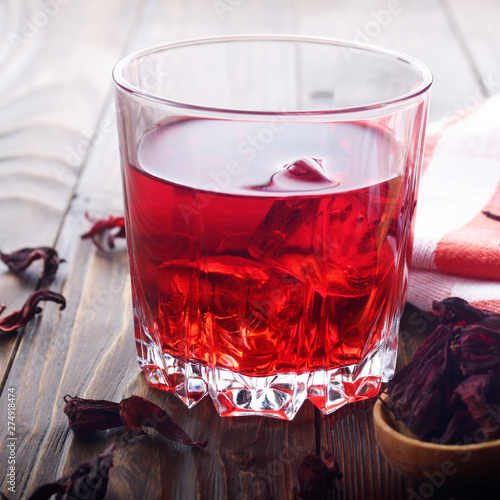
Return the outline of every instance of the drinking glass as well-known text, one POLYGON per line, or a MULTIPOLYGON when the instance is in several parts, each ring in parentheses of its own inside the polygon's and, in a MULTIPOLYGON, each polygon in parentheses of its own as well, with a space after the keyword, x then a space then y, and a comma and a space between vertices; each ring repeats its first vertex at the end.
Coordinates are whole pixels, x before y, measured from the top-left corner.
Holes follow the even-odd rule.
POLYGON ((428 68, 413 58, 394 51, 335 40, 290 36, 234 36, 176 42, 139 51, 123 59, 114 69, 127 236, 138 360, 149 385, 174 393, 190 407, 209 394, 221 416, 262 415, 291 420, 307 398, 326 415, 345 404, 375 396, 395 370, 399 321, 405 301, 424 135, 432 79, 428 68))

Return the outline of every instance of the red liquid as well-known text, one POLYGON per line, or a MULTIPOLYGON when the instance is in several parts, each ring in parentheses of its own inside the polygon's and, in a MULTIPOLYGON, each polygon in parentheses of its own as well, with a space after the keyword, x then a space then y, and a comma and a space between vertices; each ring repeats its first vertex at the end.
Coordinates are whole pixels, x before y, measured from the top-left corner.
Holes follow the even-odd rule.
POLYGON ((393 314, 400 312, 399 286, 404 283, 405 247, 410 231, 410 217, 402 169, 401 152, 395 140, 381 130, 353 123, 333 124, 296 123, 273 128, 263 123, 192 119, 159 126, 144 136, 139 147, 138 165, 126 168, 125 181, 130 265, 137 323, 136 336, 142 338, 141 328, 160 341, 163 352, 175 357, 252 376, 259 376, 291 371, 299 373, 359 363, 383 338, 393 314), (302 162, 292 163, 298 158, 307 158, 302 162))

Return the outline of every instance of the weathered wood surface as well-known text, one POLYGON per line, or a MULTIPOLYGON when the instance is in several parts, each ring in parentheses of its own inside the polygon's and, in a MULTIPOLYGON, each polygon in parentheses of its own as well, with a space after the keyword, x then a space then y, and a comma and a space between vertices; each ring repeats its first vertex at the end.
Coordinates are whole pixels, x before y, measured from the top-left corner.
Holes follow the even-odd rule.
MULTIPOLYGON (((435 75, 430 119, 469 108, 474 100, 498 91, 500 76, 499 36, 500 6, 494 1, 408 0, 404 1, 370 0, 278 0, 274 2, 242 0, 151 0, 63 1, 7 0, 0 4, 0 249, 8 251, 25 246, 55 245, 66 261, 51 288, 64 294, 69 304, 62 313, 55 304, 45 304, 43 314, 18 334, 0 338, 0 490, 11 499, 25 498, 40 484, 61 477, 115 441, 117 448, 107 499, 197 499, 293 499, 298 464, 304 455, 315 450, 318 439, 338 456, 344 473, 339 499, 405 499, 418 489, 390 468, 377 449, 371 423, 371 401, 349 406, 328 417, 315 418, 315 408, 307 402, 291 423, 259 418, 220 419, 208 398, 189 411, 175 397, 147 387, 136 365, 132 329, 131 298, 125 249, 123 243, 107 257, 79 237, 89 226, 83 214, 122 213, 121 184, 110 72, 114 63, 125 53, 149 45, 182 38, 238 33, 294 33, 336 37, 389 46, 410 53, 427 63, 435 75), (136 392, 161 404, 196 440, 210 439, 208 448, 201 452, 153 436, 123 445, 120 432, 85 441, 72 436, 62 411, 64 394, 118 400, 136 392), (9 453, 6 447, 7 391, 16 388, 16 493, 8 493, 5 471, 9 453)), ((27 272, 23 279, 6 272, 0 275, 0 301, 14 311, 37 286, 39 268, 27 272)), ((406 363, 427 333, 428 322, 422 313, 408 306, 401 329, 400 363, 406 363)))

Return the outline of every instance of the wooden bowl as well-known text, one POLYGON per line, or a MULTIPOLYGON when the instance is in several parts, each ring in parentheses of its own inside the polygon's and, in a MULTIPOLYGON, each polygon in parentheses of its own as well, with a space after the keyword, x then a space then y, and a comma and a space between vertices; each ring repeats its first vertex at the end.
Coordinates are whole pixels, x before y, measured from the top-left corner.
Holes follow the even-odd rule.
MULTIPOLYGON (((458 486, 462 485, 479 484, 493 480, 497 480, 500 475, 500 440, 496 440, 477 444, 453 445, 436 444, 422 441, 414 435, 400 422, 396 421, 392 413, 384 407, 381 401, 377 400, 375 404, 373 413, 375 436, 382 454, 395 470, 417 482, 426 481, 434 485, 458 486)), ((387 395, 383 394, 380 398, 384 399, 387 395)))

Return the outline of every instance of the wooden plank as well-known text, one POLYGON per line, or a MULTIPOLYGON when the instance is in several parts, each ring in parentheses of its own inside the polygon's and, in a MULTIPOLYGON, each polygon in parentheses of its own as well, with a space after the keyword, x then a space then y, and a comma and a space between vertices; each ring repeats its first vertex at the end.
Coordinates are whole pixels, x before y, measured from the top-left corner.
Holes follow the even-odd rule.
MULTIPOLYGON (((339 460, 344 476, 340 484, 339 499, 375 500, 400 499, 410 497, 410 488, 416 487, 413 483, 396 472, 392 468, 381 454, 374 436, 372 416, 374 399, 345 406, 333 414, 321 417, 321 440, 339 460)), ((406 364, 413 356, 417 349, 436 324, 436 319, 412 306, 407 306, 402 317, 400 332, 400 340, 398 356, 398 367, 406 364)))
MULTIPOLYGON (((58 239, 58 248, 68 261, 66 273, 53 285, 69 298, 68 309, 62 313, 49 308, 42 318, 43 329, 34 329, 25 336, 8 378, 7 385, 16 382, 19 395, 18 419, 27 423, 19 428, 18 462, 24 465, 17 478, 19 491, 27 494, 40 483, 70 471, 79 463, 92 457, 113 440, 118 444, 116 466, 111 477, 108 498, 196 498, 248 498, 266 498, 270 491, 274 498, 291 498, 292 479, 304 450, 311 451, 314 441, 313 411, 310 404, 305 405, 292 424, 261 419, 241 419, 233 423, 230 419, 219 419, 209 398, 189 412, 174 396, 146 387, 142 376, 137 374, 132 331, 130 295, 124 252, 115 252, 107 259, 97 255, 88 242, 81 242, 78 237, 88 225, 82 216, 86 210, 99 215, 121 208, 117 142, 115 134, 111 134, 94 146, 58 239), (210 438, 212 444, 204 453, 152 437, 146 445, 140 442, 123 447, 118 434, 86 442, 73 438, 62 414, 63 396, 67 393, 90 397, 118 400, 134 392, 151 398, 169 410, 196 439, 210 438), (32 416, 37 401, 37 417, 32 416), (102 383, 111 378, 113 383, 102 383)), ((156 11, 149 6, 142 21, 136 20, 137 24, 148 27, 143 32, 156 35, 132 40, 128 49, 156 42, 158 33, 165 37, 163 20, 178 16, 169 35, 194 32, 207 17, 207 3, 198 3, 193 17, 193 4, 180 8, 181 3, 156 4, 156 11)), ((212 24, 212 31, 229 32, 237 24, 242 31, 248 15, 242 7, 231 23, 212 24)), ((255 9, 252 15, 257 23, 260 17, 255 9)), ((113 112, 108 108, 106 118, 113 112)))
MULTIPOLYGON (((16 387, 19 446, 16 459, 22 466, 17 477, 18 489, 25 494, 63 469, 58 465, 66 454, 68 431, 66 418, 62 412, 64 394, 85 396, 87 390, 92 393, 93 383, 99 390, 102 398, 115 399, 123 384, 128 382, 137 371, 133 341, 130 334, 132 330, 131 314, 123 314, 125 310, 130 311, 130 292, 124 243, 111 259, 97 254, 89 242, 80 240, 79 235, 86 231, 89 225, 84 216, 89 200, 76 196, 72 210, 66 215, 57 248, 68 259, 67 274, 59 276, 52 288, 62 292, 68 299, 67 309, 61 313, 55 308, 47 307, 40 328, 29 328, 24 336, 7 381, 6 387, 16 387), (102 384, 111 377, 114 383, 102 384), (109 373, 111 364, 114 369, 109 373)), ((106 210, 113 208, 108 199, 109 192, 103 189, 93 203, 93 207, 105 201, 106 210)), ((106 154, 100 154, 101 159, 106 162, 106 154)), ((102 146, 112 143, 103 141, 102 146)), ((116 156, 114 147, 111 155, 116 156)))
MULTIPOLYGON (((2 250, 9 251, 20 247, 54 244, 88 149, 96 139, 96 124, 109 88, 109 68, 121 53, 123 41, 119 35, 128 30, 137 1, 109 2, 104 6, 93 2, 55 5, 57 9, 48 13, 39 2, 9 2, 4 8, 5 14, 2 37, 2 68, 0 110, 0 200, 2 250), (101 32, 101 37, 84 27, 91 25, 101 32), (31 22, 35 26, 27 35, 31 22)), ((64 361, 64 353, 59 350, 67 344, 71 330, 54 332, 40 317, 29 325, 25 331, 0 340, 0 361, 2 384, 5 380, 14 361, 18 369, 10 374, 6 388, 15 388, 19 406, 17 429, 20 437, 26 437, 26 441, 19 441, 18 484, 21 493, 29 480, 30 467, 21 467, 24 454, 34 459, 42 442, 38 429, 39 419, 49 418, 52 413, 50 405, 38 405, 46 394, 52 402, 53 390, 40 384, 41 374, 51 369, 51 364, 45 362, 50 352, 54 354, 53 362, 58 366, 64 361), (33 345, 39 346, 40 351, 31 357, 33 345), (33 379, 25 378, 24 373, 36 373, 33 379), (32 411, 41 406, 42 415, 32 411)), ((41 266, 32 266, 23 279, 4 273, 0 282, 0 300, 10 306, 6 313, 20 307, 29 294, 38 286, 37 277, 41 266)), ((61 289, 67 268, 63 265, 53 289, 61 289)), ((6 421, 6 391, 2 395, 2 418, 6 421)), ((47 304, 44 311, 57 310, 53 304, 47 304)), ((0 481, 2 490, 6 491, 4 475, 0 481)), ((2 452, 6 450, 4 433, 2 439, 2 452)), ((6 465, 6 458, 2 454, 2 463, 6 465)))
POLYGON ((291 6, 291 0, 277 0, 270 2, 263 0, 242 1, 234 0, 215 0, 211 1, 197 0, 187 0, 182 2, 177 0, 164 5, 159 2, 147 2, 141 10, 141 21, 137 27, 137 32, 129 47, 129 52, 136 49, 177 40, 205 37, 244 34, 273 33, 290 33, 293 29, 293 12, 291 6))
MULTIPOLYGON (((314 443, 313 408, 309 403, 301 410, 292 424, 260 419, 220 419, 216 413, 211 401, 207 398, 190 412, 173 396, 153 390, 145 385, 143 378, 139 376, 130 380, 122 396, 129 395, 133 392, 155 400, 169 411, 197 439, 209 438, 210 446, 202 453, 158 441, 154 441, 146 447, 132 453, 128 448, 119 447, 117 461, 122 467, 110 481, 109 498, 136 498, 140 496, 170 498, 265 498, 272 492, 274 498, 292 498, 290 485, 304 451, 310 452, 314 443), (149 471, 149 475, 142 474, 133 467, 139 462, 149 471), (165 475, 166 469, 173 480, 169 482, 165 475), (129 491, 124 491, 123 482, 129 485, 129 491)), ((116 184, 118 172, 116 140, 111 143, 116 150, 116 160, 112 161, 111 156, 103 162, 114 170, 106 169, 106 176, 102 174, 103 154, 97 154, 90 160, 79 187, 80 198, 89 199, 89 209, 97 210, 106 204, 102 195, 105 186, 107 203, 111 203, 116 200, 108 186, 116 184)), ((88 459, 88 449, 72 439, 63 469, 66 473, 83 460, 88 459)), ((102 397, 100 387, 87 387, 84 392, 94 397, 102 397)), ((182 25, 189 32, 189 24, 186 19, 178 19, 174 26, 182 25)), ((145 41, 139 36, 134 46, 145 45, 145 41)), ((241 22, 249 16, 242 12, 237 21, 241 22)), ((207 12, 197 11, 201 18, 206 18, 207 12)), ((152 18, 162 17, 161 13, 151 13, 152 18)), ((67 229, 69 235, 74 232, 71 224, 67 229)), ((103 268, 101 280, 106 281, 106 274, 103 268)), ((154 22, 150 31, 155 33, 154 22)), ((130 329, 130 346, 133 341, 130 329)))
MULTIPOLYGON (((38 2, 7 2, 3 7, 3 31, 1 39, 2 75, 0 85, 0 249, 5 252, 28 246, 53 245, 69 202, 88 148, 96 139, 99 132, 95 125, 109 88, 109 69, 122 49, 121 35, 127 30, 138 0, 125 2, 109 2, 100 7, 97 2, 86 2, 77 6, 55 1, 50 8, 38 2), (101 35, 85 29, 86 23, 93 26, 101 35)), ((21 307, 30 292, 36 288, 40 266, 33 266, 35 270, 29 270, 24 281, 3 273, 0 282, 0 301, 9 307, 6 313, 21 307)), ((17 348, 18 340, 15 335, 0 340, 0 380, 4 380, 17 348)))
POLYGON ((480 80, 478 87, 462 102, 458 112, 465 112, 477 104, 483 96, 489 96, 500 92, 500 54, 498 48, 500 44, 500 35, 498 31, 498 25, 500 21, 500 6, 498 2, 487 0, 480 0, 475 2, 442 0, 443 5, 448 14, 457 39, 462 46, 470 62, 480 80))
POLYGON ((407 498, 405 493, 410 483, 394 472, 381 455, 375 440, 372 422, 372 415, 373 401, 363 401, 343 407, 334 414, 323 418, 322 427, 330 427, 330 433, 327 440, 327 446, 338 459, 344 476, 340 484, 338 499, 375 500, 381 500, 407 498))

